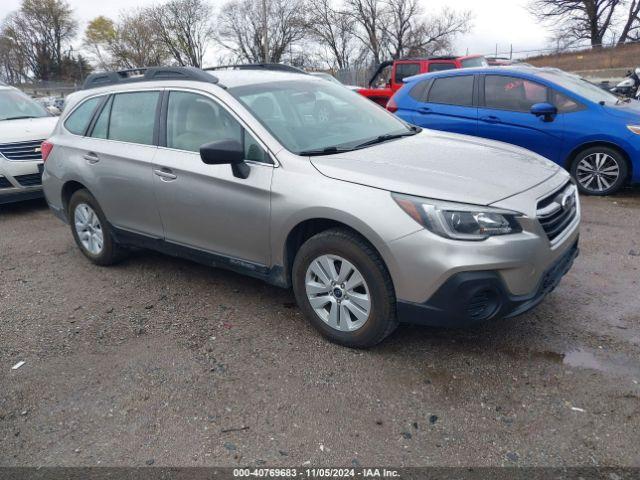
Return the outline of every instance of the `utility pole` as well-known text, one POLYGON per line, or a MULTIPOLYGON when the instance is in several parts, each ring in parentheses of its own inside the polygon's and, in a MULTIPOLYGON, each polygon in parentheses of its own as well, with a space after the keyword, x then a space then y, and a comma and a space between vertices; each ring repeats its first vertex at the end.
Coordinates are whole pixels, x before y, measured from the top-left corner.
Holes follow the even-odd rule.
POLYGON ((267 63, 269 62, 269 57, 268 34, 267 11, 267 0, 262 0, 263 27, 263 50, 264 62, 267 63))

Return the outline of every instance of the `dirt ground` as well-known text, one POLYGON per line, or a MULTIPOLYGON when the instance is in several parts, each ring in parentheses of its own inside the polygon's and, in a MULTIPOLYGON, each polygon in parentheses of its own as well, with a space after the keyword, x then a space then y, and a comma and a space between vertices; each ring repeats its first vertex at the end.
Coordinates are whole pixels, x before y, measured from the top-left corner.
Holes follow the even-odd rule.
POLYGON ((117 267, 101 268, 90 264, 74 245, 69 228, 51 215, 42 200, 0 208, 0 466, 64 465, 276 466, 429 466, 543 465, 548 466, 640 466, 640 189, 609 198, 584 198, 580 257, 558 288, 535 310, 515 319, 494 322, 473 330, 457 331, 403 326, 381 346, 367 351, 350 350, 327 343, 302 318, 291 293, 238 275, 149 252, 139 252, 117 267))

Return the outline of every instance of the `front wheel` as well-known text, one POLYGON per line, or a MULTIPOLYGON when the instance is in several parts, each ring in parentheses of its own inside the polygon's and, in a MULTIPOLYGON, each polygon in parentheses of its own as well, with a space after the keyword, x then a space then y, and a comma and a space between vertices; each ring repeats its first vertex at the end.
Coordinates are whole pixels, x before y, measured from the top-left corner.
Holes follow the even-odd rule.
POLYGON ((390 276, 379 255, 363 238, 345 229, 332 229, 317 234, 304 243, 296 256, 293 267, 293 287, 298 305, 314 327, 329 340, 347 347, 364 348, 374 346, 388 336, 397 326, 395 311, 395 296, 390 276))
POLYGON ((577 154, 572 164, 571 175, 575 179, 580 192, 589 195, 603 196, 615 193, 623 186, 627 178, 628 172, 627 164, 623 156, 619 151, 606 147, 594 147, 585 150, 577 154))

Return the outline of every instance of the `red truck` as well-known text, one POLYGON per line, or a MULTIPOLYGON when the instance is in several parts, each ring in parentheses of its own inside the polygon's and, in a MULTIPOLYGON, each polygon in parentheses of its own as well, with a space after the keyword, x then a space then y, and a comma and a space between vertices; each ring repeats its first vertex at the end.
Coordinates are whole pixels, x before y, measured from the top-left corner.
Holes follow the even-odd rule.
POLYGON ((487 60, 482 55, 472 55, 468 56, 447 56, 387 61, 381 63, 369 82, 369 87, 356 90, 362 95, 384 107, 394 93, 402 87, 404 78, 423 73, 440 71, 451 69, 488 66, 487 60), (389 68, 391 68, 391 72, 389 76, 389 68))

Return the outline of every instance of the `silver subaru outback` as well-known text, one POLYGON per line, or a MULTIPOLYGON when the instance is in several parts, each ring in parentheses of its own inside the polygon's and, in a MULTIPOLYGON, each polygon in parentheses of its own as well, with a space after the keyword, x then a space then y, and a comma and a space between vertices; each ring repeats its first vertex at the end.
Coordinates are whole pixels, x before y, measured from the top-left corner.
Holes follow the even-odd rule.
POLYGON ((369 347, 383 340, 402 322, 442 326, 464 326, 519 314, 537 305, 558 283, 578 253, 580 207, 576 190, 567 173, 552 162, 521 148, 482 139, 412 127, 353 91, 311 76, 291 73, 243 70, 210 72, 189 68, 151 68, 136 72, 109 72, 90 76, 81 91, 69 97, 67 107, 45 149, 44 191, 51 209, 69 225, 81 253, 97 265, 110 265, 122 258, 130 247, 143 247, 241 272, 281 287, 292 287, 298 304, 313 326, 329 339, 345 346, 369 347))

